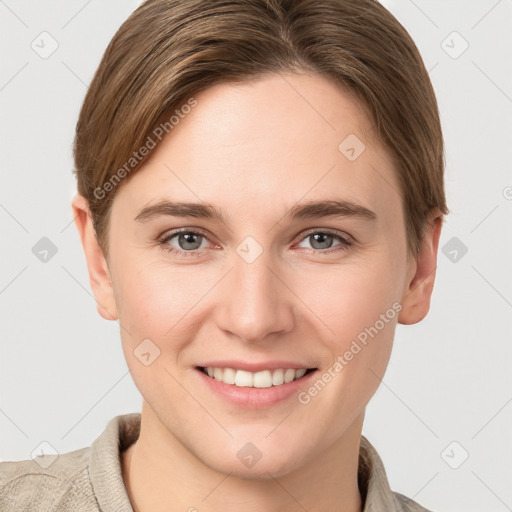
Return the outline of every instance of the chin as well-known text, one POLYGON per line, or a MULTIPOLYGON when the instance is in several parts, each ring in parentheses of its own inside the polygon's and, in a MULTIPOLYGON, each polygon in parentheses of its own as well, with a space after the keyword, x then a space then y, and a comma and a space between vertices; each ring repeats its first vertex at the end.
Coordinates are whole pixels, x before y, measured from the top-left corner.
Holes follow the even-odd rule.
POLYGON ((284 476, 297 469, 297 462, 291 454, 288 460, 279 459, 281 460, 271 459, 263 460, 264 456, 251 467, 246 467, 241 461, 236 458, 228 463, 219 463, 218 459, 214 466, 208 465, 214 470, 224 474, 228 474, 232 477, 244 480, 254 480, 265 481, 284 476))
MULTIPOLYGON (((302 462, 305 456, 303 442, 295 446, 291 442, 288 446, 263 440, 264 436, 260 433, 261 442, 255 439, 254 443, 246 440, 242 441, 232 440, 227 443, 215 443, 209 446, 208 453, 205 455, 205 449, 200 448, 196 455, 203 463, 215 471, 241 479, 260 480, 267 480, 285 475, 296 470, 302 462), (223 446, 222 449, 211 450, 211 446, 223 446)), ((250 439, 250 436, 245 436, 245 439, 250 439)))

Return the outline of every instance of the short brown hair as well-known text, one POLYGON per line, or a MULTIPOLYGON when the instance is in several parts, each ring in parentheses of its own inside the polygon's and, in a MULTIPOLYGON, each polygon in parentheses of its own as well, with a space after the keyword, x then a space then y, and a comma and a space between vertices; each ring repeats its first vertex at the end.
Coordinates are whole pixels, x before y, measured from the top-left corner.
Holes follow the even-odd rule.
POLYGON ((406 30, 384 7, 375 0, 147 0, 123 23, 107 47, 84 100, 77 124, 74 145, 74 160, 79 193, 89 201, 96 236, 104 254, 108 255, 108 221, 117 182, 129 172, 132 176, 146 158, 134 161, 132 156, 143 146, 165 113, 176 109, 195 94, 213 85, 225 82, 246 82, 274 73, 301 70, 317 72, 339 85, 340 89, 357 97, 367 112, 378 136, 392 157, 401 188, 409 251, 416 255, 421 244, 429 213, 435 206, 444 214, 448 213, 444 189, 444 148, 437 104, 433 88, 419 52, 406 30), (126 164, 131 158, 133 164, 127 169, 126 164))

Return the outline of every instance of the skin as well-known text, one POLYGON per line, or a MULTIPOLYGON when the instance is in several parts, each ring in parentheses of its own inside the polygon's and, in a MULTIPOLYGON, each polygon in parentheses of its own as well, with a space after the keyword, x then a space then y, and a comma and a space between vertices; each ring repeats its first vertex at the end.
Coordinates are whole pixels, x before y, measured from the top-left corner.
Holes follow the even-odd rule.
MULTIPOLYGON (((362 502, 357 483, 358 454, 365 409, 383 377, 390 356, 396 323, 413 324, 423 319, 430 308, 442 216, 434 210, 418 258, 409 255, 398 182, 387 151, 373 135, 372 127, 360 105, 325 78, 313 73, 273 75, 244 85, 220 84, 196 95, 197 105, 153 151, 147 163, 118 188, 111 211, 108 262, 96 241, 86 200, 78 194, 72 202, 99 313, 108 320, 119 319, 124 353, 134 380, 143 397, 141 435, 122 455, 123 477, 135 511, 185 510, 216 511, 290 511, 362 510, 362 502), (232 407, 200 383, 194 366, 207 359, 239 359, 249 361, 294 360, 325 372, 365 327, 371 326, 396 302, 403 308, 308 405, 299 403, 296 396, 265 409, 253 410, 232 407), (296 203, 319 199, 344 199, 358 202, 376 213, 376 220, 348 217, 286 221, 283 214, 296 203), (226 223, 211 220, 162 216, 143 222, 134 220, 141 208, 164 199, 213 203, 226 215, 226 223), (178 256, 161 249, 158 236, 177 228, 201 229, 199 257, 178 256), (306 232, 314 228, 315 232, 340 231, 357 242, 336 253, 342 242, 336 238, 322 247, 306 232), (348 134, 355 134, 367 147, 352 163, 337 148, 348 134), (148 337, 162 351, 149 367, 142 364, 132 351, 148 337), (235 250, 248 235, 263 248, 260 257, 248 264, 235 250), (252 468, 245 467, 235 455, 248 441, 255 444, 263 456, 252 468)), ((187 251, 177 236, 165 243, 187 251)))

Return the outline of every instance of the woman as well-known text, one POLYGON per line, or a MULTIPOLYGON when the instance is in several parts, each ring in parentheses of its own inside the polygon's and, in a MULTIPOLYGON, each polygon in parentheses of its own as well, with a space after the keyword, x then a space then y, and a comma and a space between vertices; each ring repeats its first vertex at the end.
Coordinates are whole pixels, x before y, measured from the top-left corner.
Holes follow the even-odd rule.
POLYGON ((362 511, 426 511, 421 505, 390 489, 382 461, 362 432, 365 408, 384 375, 391 352, 396 323, 413 324, 427 316, 434 283, 438 242, 446 205, 443 180, 443 144, 435 95, 418 51, 405 29, 375 0, 241 0, 222 3, 214 0, 147 0, 122 25, 107 48, 84 101, 77 126, 74 148, 78 193, 72 204, 99 313, 106 319, 119 321, 125 359, 143 399, 142 412, 114 417, 91 447, 61 455, 49 464, 33 461, 0 463, 2 510, 148 511, 171 510, 362 511))

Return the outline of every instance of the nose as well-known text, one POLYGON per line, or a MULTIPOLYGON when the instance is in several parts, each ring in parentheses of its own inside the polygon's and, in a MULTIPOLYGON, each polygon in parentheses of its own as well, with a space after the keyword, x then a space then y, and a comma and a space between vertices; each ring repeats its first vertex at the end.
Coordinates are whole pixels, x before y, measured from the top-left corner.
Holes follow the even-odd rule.
POLYGON ((265 250, 253 261, 241 257, 237 252, 233 256, 233 267, 224 280, 224 284, 220 291, 218 308, 216 308, 218 326, 225 331, 231 333, 246 342, 253 343, 265 340, 274 335, 283 334, 292 330, 295 322, 293 294, 287 286, 283 268, 278 262, 274 261, 269 250, 265 250))

